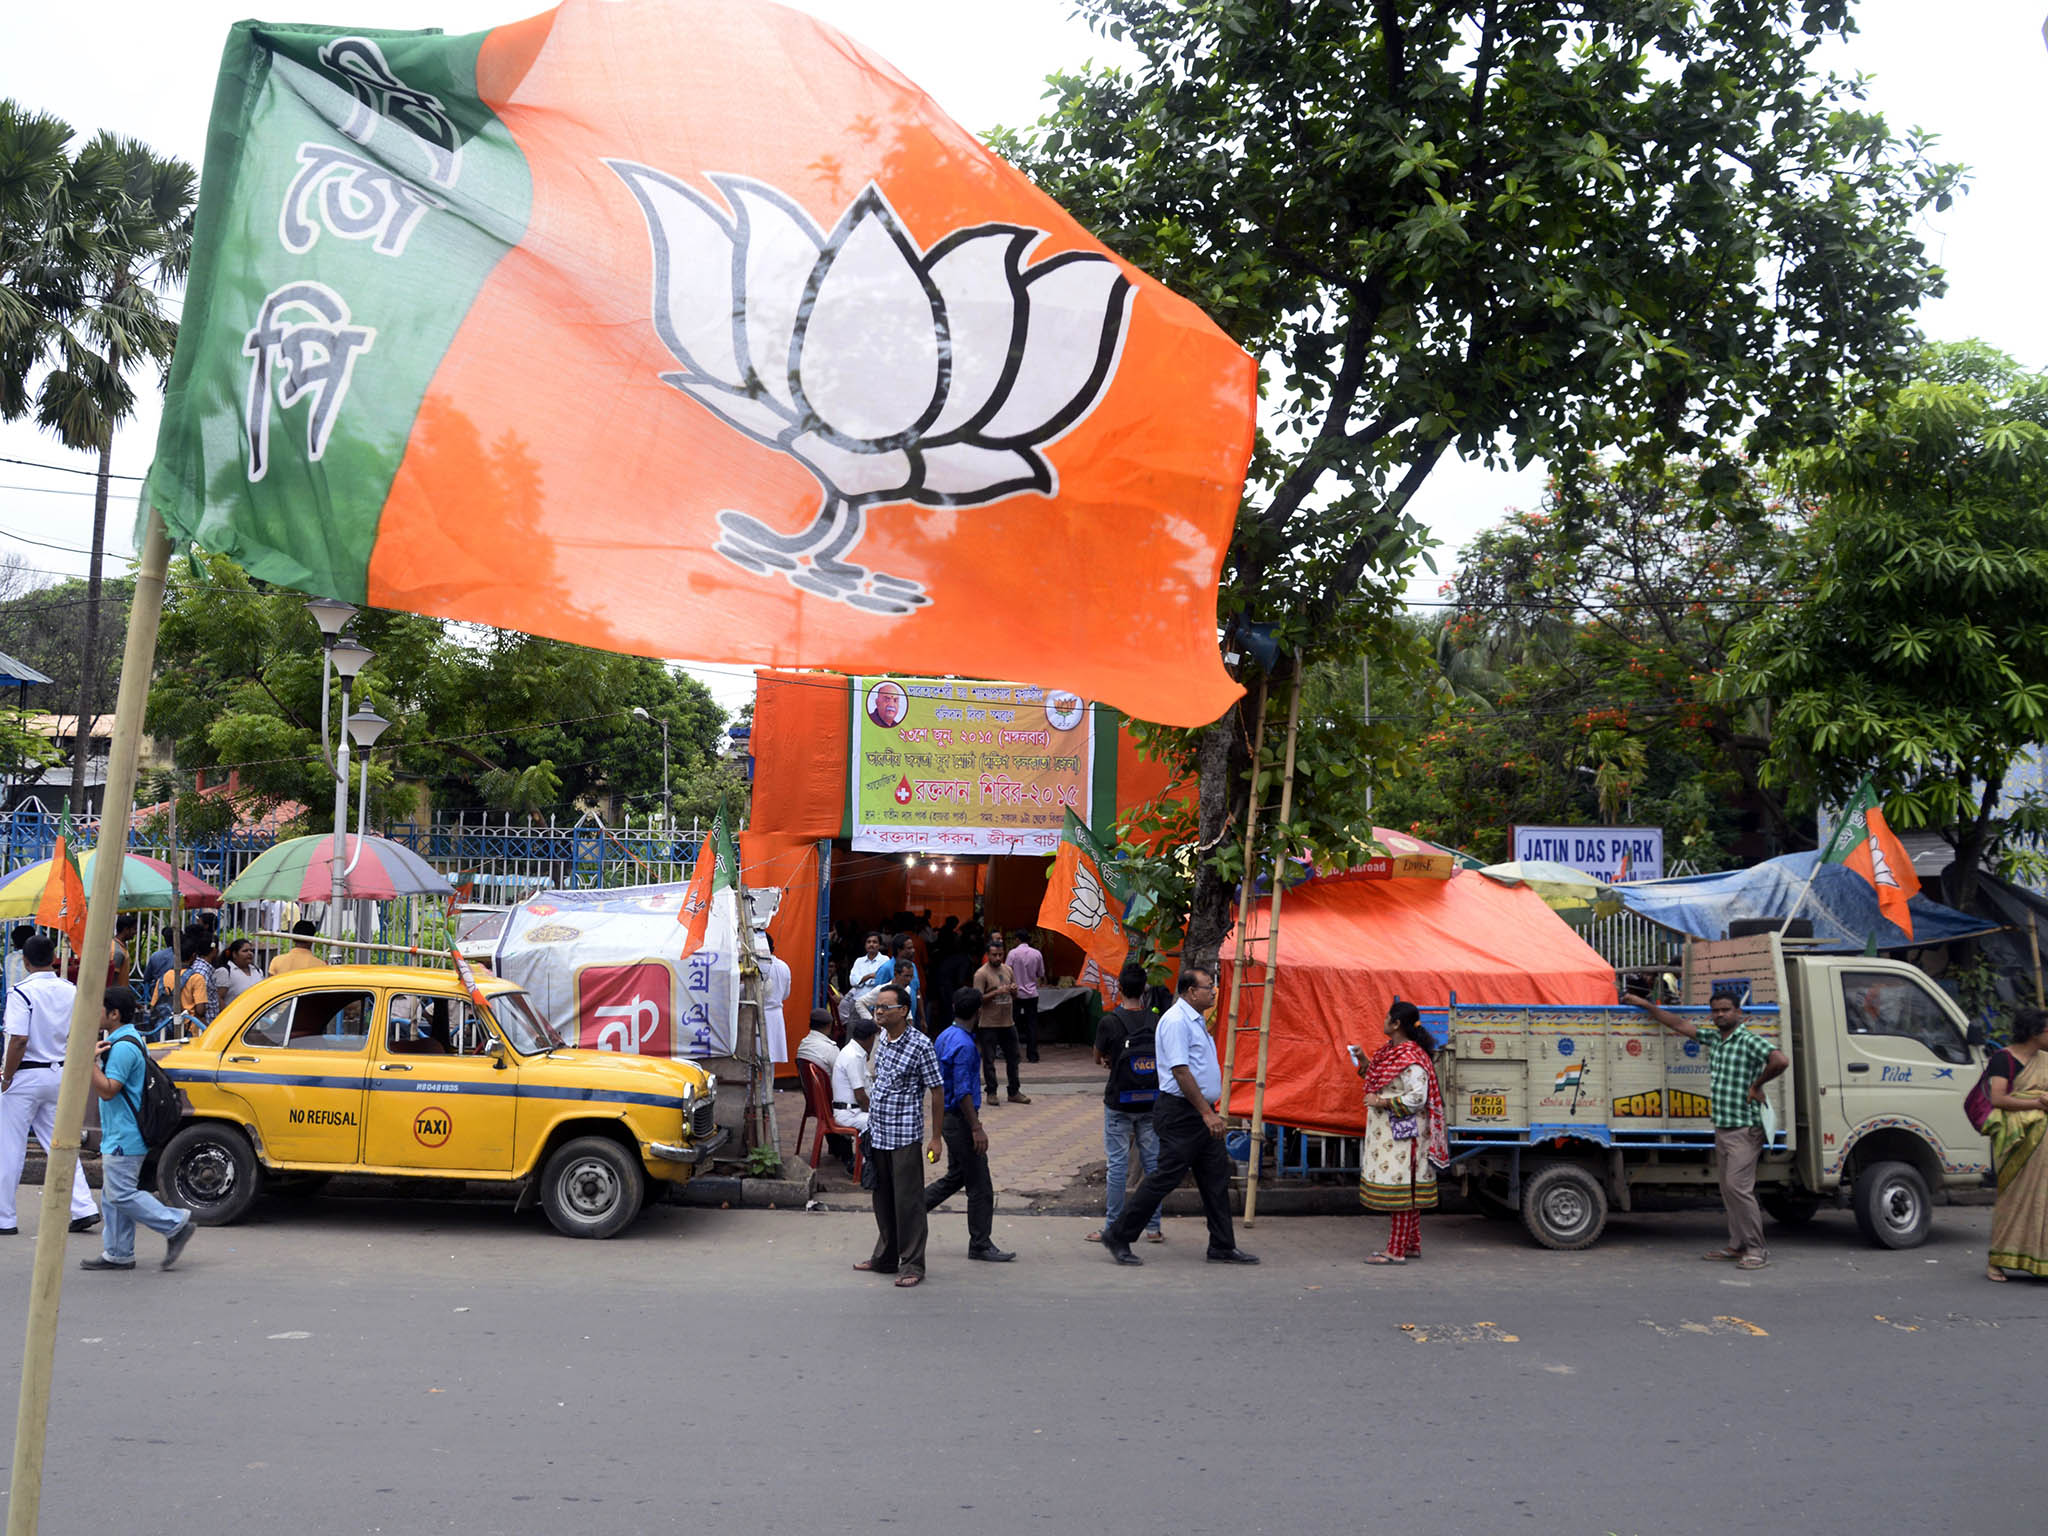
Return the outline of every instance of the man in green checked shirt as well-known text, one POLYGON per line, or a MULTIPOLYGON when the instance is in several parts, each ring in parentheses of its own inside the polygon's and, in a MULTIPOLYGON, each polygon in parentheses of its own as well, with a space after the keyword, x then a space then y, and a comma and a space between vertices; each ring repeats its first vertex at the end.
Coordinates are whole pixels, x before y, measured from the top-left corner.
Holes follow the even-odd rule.
POLYGON ((1743 1270, 1761 1269, 1769 1260, 1762 1233, 1762 1219, 1754 1188, 1757 1163, 1764 1145, 1763 1112, 1764 1086, 1788 1068, 1788 1057, 1743 1025, 1740 999, 1733 991, 1717 990, 1711 998, 1710 1013, 1715 1029, 1703 1031, 1694 1021, 1674 1015, 1640 995, 1627 994, 1626 1001, 1665 1027, 1685 1037, 1698 1040, 1708 1056, 1710 1113, 1715 1130, 1715 1152, 1730 1235, 1728 1246, 1702 1255, 1707 1260, 1732 1261, 1743 1270))

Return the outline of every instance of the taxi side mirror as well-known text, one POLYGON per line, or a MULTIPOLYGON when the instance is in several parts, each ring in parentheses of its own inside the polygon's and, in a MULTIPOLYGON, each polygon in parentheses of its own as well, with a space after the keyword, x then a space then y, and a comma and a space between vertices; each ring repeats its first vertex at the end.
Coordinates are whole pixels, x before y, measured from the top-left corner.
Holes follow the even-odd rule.
POLYGON ((1984 1025, 1980 1020, 1970 1023, 1966 1032, 1966 1045, 1973 1047, 1981 1047, 1987 1043, 1987 1033, 1984 1025))
POLYGON ((505 1049, 504 1042, 494 1035, 488 1035, 483 1044, 483 1053, 493 1059, 495 1068, 500 1071, 506 1069, 505 1049))

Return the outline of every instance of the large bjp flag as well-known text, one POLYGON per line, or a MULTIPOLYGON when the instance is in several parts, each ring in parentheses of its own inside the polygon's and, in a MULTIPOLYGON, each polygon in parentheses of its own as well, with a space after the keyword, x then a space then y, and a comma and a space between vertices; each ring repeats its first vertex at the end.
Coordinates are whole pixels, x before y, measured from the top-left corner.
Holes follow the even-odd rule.
POLYGON ((536 18, 466 37, 243 23, 231 31, 215 98, 186 311, 148 496, 175 538, 230 555, 259 577, 320 594, 663 657, 1006 677, 1073 690, 1161 723, 1209 722, 1239 694, 1218 656, 1215 591, 1253 439, 1254 363, 1195 307, 1119 259, 882 60, 805 14, 748 0, 575 0, 536 18))

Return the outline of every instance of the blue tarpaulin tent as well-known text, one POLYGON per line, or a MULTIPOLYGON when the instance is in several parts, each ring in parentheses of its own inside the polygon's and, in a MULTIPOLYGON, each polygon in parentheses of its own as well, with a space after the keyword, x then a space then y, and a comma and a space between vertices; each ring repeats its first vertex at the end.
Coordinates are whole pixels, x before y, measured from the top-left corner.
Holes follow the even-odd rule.
MULTIPOLYGON (((1820 855, 1813 851, 1782 856, 1745 870, 1616 885, 1611 888, 1628 909, 1681 933, 1704 939, 1727 938, 1731 920, 1789 917, 1820 855)), ((1815 947, 1831 951, 1862 951, 1874 933, 1880 950, 1940 943, 1996 930, 1997 925, 1919 895, 1911 899, 1914 933, 1911 939, 1881 915, 1875 891, 1858 873, 1842 865, 1822 866, 1797 915, 1812 920, 1815 947)))

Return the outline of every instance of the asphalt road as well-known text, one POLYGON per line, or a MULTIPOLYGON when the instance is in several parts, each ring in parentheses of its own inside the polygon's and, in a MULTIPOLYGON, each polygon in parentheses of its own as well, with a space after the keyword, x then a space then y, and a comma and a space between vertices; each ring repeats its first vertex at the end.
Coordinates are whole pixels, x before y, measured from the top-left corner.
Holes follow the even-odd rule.
MULTIPOLYGON (((1823 1215, 1752 1276, 1696 1260, 1723 1232, 1713 1213, 1618 1217, 1595 1250, 1558 1256, 1479 1216, 1425 1220, 1425 1261, 1394 1271, 1359 1264, 1385 1227, 1360 1218, 1269 1218, 1240 1238, 1266 1260, 1253 1270, 1205 1265, 1200 1220, 1176 1218, 1142 1270, 1109 1265, 1078 1218, 998 1216, 997 1240, 1020 1253, 1007 1267, 966 1263, 963 1217, 936 1219, 931 1280, 910 1292, 849 1270, 873 1239, 863 1215, 658 1209, 613 1243, 573 1242, 501 1207, 326 1198, 199 1234, 176 1272, 152 1269, 162 1243, 145 1232, 135 1273, 66 1275, 42 1531, 403 1532, 943 1531, 1733 1533, 2041 1530, 2035 1448, 2048 1284, 1981 1279, 1988 1210, 1943 1210, 1930 1245, 1904 1254, 1864 1247, 1847 1216, 1823 1215)), ((31 1245, 4 1240, 0 1292, 24 1295, 31 1245)), ((19 1311, 0 1368, 18 1379, 19 1311)))

